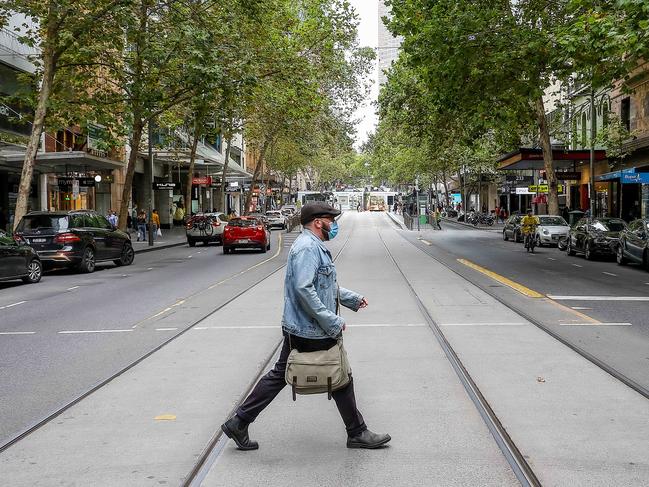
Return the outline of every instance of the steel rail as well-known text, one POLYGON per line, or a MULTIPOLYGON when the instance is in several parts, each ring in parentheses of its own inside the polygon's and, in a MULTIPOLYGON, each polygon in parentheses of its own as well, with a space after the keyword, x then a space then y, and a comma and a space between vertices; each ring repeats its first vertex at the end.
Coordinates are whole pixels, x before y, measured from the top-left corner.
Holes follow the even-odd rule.
POLYGON ((390 251, 381 234, 377 229, 379 237, 390 259, 404 280, 417 304, 422 315, 432 331, 459 379, 479 413, 518 480, 523 487, 540 487, 541 484, 522 454, 509 435, 492 408, 466 369, 453 348, 446 338, 441 329, 432 317, 412 285, 390 251))
MULTIPOLYGON (((94 385, 78 396, 69 401, 34 424, 28 427, 0 446, 0 454, 4 451, 54 419, 70 408, 89 396, 123 374, 188 331, 244 294, 282 269, 285 265, 284 263, 263 277, 257 280, 249 286, 228 299, 217 307, 212 309, 185 328, 145 353, 112 375, 94 385)), ((279 244, 281 249, 282 238, 280 233, 279 244)), ((254 266, 243 272, 248 272, 257 267, 254 266)))
MULTIPOLYGON (((192 469, 182 482, 182 487, 199 487, 207 476, 210 470, 224 450, 229 439, 219 427, 210 440, 200 455, 192 469)), ((228 415, 228 418, 232 416, 250 393, 258 381, 264 374, 279 352, 283 342, 283 337, 273 348, 272 352, 268 355, 259 372, 255 377, 248 385, 246 389, 228 415)), ((339 250, 333 258, 334 263, 339 258, 349 242, 354 231, 355 225, 351 230, 346 240, 339 250)))

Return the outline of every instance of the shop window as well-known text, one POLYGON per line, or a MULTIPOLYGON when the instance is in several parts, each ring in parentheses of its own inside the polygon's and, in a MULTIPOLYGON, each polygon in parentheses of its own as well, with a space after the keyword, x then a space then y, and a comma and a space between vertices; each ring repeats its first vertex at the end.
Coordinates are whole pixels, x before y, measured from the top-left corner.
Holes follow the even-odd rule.
POLYGON ((626 130, 630 132, 631 110, 631 101, 629 96, 621 100, 621 121, 626 130))

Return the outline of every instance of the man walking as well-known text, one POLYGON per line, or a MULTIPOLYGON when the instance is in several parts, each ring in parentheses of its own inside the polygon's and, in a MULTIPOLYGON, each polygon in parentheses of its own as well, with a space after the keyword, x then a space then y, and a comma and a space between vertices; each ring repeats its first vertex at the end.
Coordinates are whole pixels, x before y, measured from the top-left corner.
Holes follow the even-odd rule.
MULTIPOLYGON (((263 376, 232 418, 222 425, 223 432, 234 441, 240 450, 253 450, 258 448, 258 443, 249 439, 248 427, 279 393, 285 386, 285 371, 291 346, 301 352, 327 350, 336 344, 336 340, 346 328, 345 322, 336 312, 336 302, 355 311, 368 305, 367 300, 359 294, 338 286, 336 279, 336 272, 331 254, 322 242, 333 239, 338 234, 338 225, 334 218, 341 212, 323 201, 306 204, 301 210, 301 220, 304 230, 291 247, 286 268, 284 310, 282 320, 284 340, 279 358, 273 369, 263 376)), ((386 434, 376 434, 367 429, 363 417, 357 409, 352 378, 348 385, 332 394, 347 431, 347 448, 379 448, 392 438, 386 434)))

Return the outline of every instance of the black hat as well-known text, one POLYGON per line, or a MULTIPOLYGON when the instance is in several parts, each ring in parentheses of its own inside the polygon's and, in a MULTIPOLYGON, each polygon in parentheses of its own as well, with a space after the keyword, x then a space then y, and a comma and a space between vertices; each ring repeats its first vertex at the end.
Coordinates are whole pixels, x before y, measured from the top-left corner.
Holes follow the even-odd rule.
POLYGON ((341 214, 339 210, 324 202, 317 201, 315 202, 309 203, 302 207, 300 217, 301 224, 304 225, 312 221, 316 218, 326 216, 331 216, 335 217, 341 214))

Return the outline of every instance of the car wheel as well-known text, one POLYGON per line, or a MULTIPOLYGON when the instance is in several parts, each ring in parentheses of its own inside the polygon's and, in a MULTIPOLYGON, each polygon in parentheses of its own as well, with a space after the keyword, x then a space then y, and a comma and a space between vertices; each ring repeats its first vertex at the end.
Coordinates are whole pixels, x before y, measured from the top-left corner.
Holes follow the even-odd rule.
POLYGON ((266 248, 268 250, 272 249, 271 248, 271 244, 269 239, 269 242, 266 248))
POLYGON ((265 245, 264 244, 261 248, 261 252, 264 253, 266 253, 268 249, 269 248, 265 245))
POLYGON ((192 240, 188 239, 188 243, 189 247, 195 247, 196 243, 194 240, 192 240))
POLYGON ((225 246, 223 246, 223 254, 227 254, 230 253, 230 248, 225 246))
POLYGON ((568 241, 566 245, 566 255, 570 256, 574 256, 576 253, 572 247, 570 240, 569 238, 568 241))
POLYGON ((628 262, 624 256, 623 242, 620 242, 617 247, 616 256, 616 261, 618 265, 624 265, 628 262))
POLYGON ((30 284, 37 283, 41 280, 42 274, 42 265, 40 261, 36 259, 32 259, 27 267, 28 274, 22 278, 23 282, 30 284))
POLYGON ((508 242, 509 238, 505 230, 503 230, 503 240, 508 242))
POLYGON ((118 266, 126 266, 131 265, 134 260, 135 253, 131 245, 127 243, 125 243, 123 248, 119 259, 114 260, 114 263, 118 266))
POLYGON ((643 265, 645 269, 645 270, 649 271, 649 250, 647 249, 646 248, 643 254, 643 265))
POLYGON ((586 259, 587 260, 593 260, 594 256, 592 251, 590 242, 587 242, 584 251, 584 256, 586 259))
POLYGON ((77 267, 78 270, 83 273, 90 273, 94 272, 96 264, 95 257, 94 249, 91 247, 86 247, 83 252, 81 261, 77 267))

